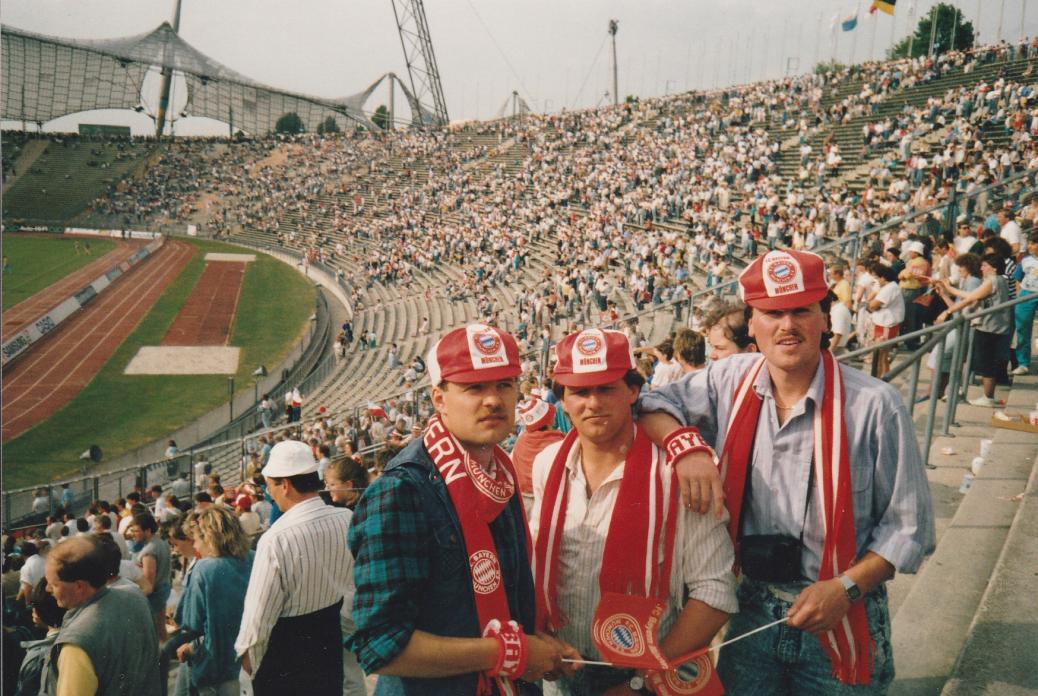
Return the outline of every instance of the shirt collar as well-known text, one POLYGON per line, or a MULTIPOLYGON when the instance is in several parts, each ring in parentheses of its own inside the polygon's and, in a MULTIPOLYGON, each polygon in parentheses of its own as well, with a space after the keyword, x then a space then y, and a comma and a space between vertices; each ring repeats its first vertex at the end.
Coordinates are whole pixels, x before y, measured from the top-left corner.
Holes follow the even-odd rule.
MULTIPOLYGON (((581 464, 581 450, 579 436, 574 443, 565 462, 566 474, 567 480, 571 482, 578 480, 586 483, 584 473, 581 464)), ((623 476, 626 461, 619 464, 603 481, 600 487, 614 481, 619 481, 623 476)))
MULTIPOLYGON (((824 362, 820 359, 817 366, 816 371, 805 395, 806 399, 811 401, 816 406, 822 403, 824 396, 824 362)), ((774 399, 771 379, 766 362, 753 385, 754 392, 762 399, 769 398, 774 399)))

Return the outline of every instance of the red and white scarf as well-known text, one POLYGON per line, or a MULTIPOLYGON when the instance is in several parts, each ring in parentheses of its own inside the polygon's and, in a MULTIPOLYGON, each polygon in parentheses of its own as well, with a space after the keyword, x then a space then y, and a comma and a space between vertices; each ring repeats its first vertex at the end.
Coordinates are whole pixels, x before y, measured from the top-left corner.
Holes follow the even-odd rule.
MULTIPOLYGON (((839 366, 829 351, 822 351, 821 358, 824 371, 824 387, 823 404, 814 411, 814 493, 823 505, 824 539, 818 580, 828 580, 847 570, 855 563, 856 551, 853 503, 850 475, 850 460, 844 416, 844 385, 839 366)), ((735 545, 737 566, 739 556, 738 533, 742 513, 745 488, 762 401, 753 388, 766 361, 762 356, 747 372, 737 388, 724 444, 721 475, 727 505, 730 512, 729 531, 735 545)), ((838 626, 818 637, 832 663, 834 677, 847 684, 866 684, 870 682, 875 647, 870 635, 863 602, 855 602, 838 626)))
MULTIPOLYGON (((494 447, 495 466, 493 474, 489 474, 475 461, 446 428, 437 414, 431 418, 423 436, 423 443, 444 481, 460 522, 470 565, 470 571, 479 624, 484 631, 494 620, 506 626, 511 618, 495 543, 488 525, 503 512, 516 489, 516 476, 507 454, 498 445, 494 447)), ((508 696, 519 692, 510 679, 494 678, 501 695, 508 696)), ((481 696, 493 694, 491 679, 481 672, 477 694, 481 696)), ((531 546, 527 527, 527 549, 531 546)))
MULTIPOLYGON (((669 573, 678 507, 676 481, 672 482, 669 501, 663 498, 663 474, 675 475, 673 470, 664 468, 660 453, 639 427, 626 459, 623 475, 606 539, 599 581, 600 592, 666 599, 668 593, 669 573)), ((538 591, 538 627, 555 631, 567 622, 558 605, 559 560, 568 502, 568 487, 566 479, 566 463, 578 434, 573 429, 567 436, 558 450, 547 476, 541 507, 538 537, 535 544, 534 573, 538 591)))

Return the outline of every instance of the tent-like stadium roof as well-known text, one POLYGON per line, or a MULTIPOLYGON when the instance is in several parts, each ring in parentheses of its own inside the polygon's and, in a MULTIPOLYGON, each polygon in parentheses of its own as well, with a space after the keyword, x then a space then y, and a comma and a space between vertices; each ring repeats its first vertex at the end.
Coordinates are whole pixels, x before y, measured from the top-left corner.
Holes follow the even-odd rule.
MULTIPOLYGON (((94 109, 133 109, 142 105, 141 91, 145 76, 152 67, 169 68, 184 75, 188 93, 183 115, 207 117, 232 123, 234 127, 253 134, 273 132, 277 119, 287 112, 297 112, 308 129, 313 129, 330 114, 342 129, 350 121, 371 127, 372 123, 362 110, 363 104, 388 73, 358 94, 333 100, 293 93, 258 83, 206 56, 178 36, 167 22, 149 33, 115 39, 87 40, 47 36, 8 27, 0 28, 0 43, 4 72, 0 94, 0 119, 45 122, 64 115, 94 109)), ((405 87, 405 94, 414 111, 417 102, 405 87)))

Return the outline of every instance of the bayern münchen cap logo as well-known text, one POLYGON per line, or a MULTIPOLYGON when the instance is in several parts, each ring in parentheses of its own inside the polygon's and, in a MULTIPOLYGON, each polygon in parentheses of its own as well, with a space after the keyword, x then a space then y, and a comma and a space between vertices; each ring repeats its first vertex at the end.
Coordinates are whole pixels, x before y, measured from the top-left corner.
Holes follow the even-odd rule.
POLYGON ((797 268, 794 262, 787 257, 781 257, 771 261, 767 265, 767 272, 772 281, 779 284, 789 283, 795 279, 797 274, 797 268))
POLYGON ((494 331, 489 330, 474 334, 474 345, 480 352, 486 355, 493 355, 498 352, 501 346, 501 341, 498 335, 494 331))
POLYGON ((602 349, 602 341, 600 337, 594 334, 585 334, 580 337, 576 343, 577 348, 579 352, 586 356, 595 355, 602 349))

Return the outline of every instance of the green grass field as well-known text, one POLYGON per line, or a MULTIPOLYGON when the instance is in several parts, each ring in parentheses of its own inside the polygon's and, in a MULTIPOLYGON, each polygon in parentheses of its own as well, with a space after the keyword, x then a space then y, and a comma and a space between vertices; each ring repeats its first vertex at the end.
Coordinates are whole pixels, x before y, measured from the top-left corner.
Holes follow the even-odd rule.
POLYGON ((76 270, 92 262, 115 248, 116 242, 112 240, 93 238, 89 240, 91 255, 75 252, 77 241, 81 247, 85 241, 62 236, 30 236, 22 234, 3 234, 2 241, 3 255, 9 265, 3 276, 2 291, 2 309, 7 310, 76 270))
MULTIPOLYGON (((219 375, 181 376, 129 376, 122 372, 141 346, 158 345, 204 269, 203 255, 210 251, 242 252, 240 248, 212 242, 195 241, 199 251, 147 316, 92 381, 71 403, 48 420, 3 446, 4 488, 8 490, 47 481, 79 470, 79 455, 92 444, 99 444, 107 461, 165 436, 227 401, 227 377, 219 375)), ((239 389, 252 390, 252 373, 260 363, 273 371, 304 335, 314 308, 315 288, 293 268, 259 252, 255 263, 249 265, 229 343, 243 348, 236 380, 239 389)))

